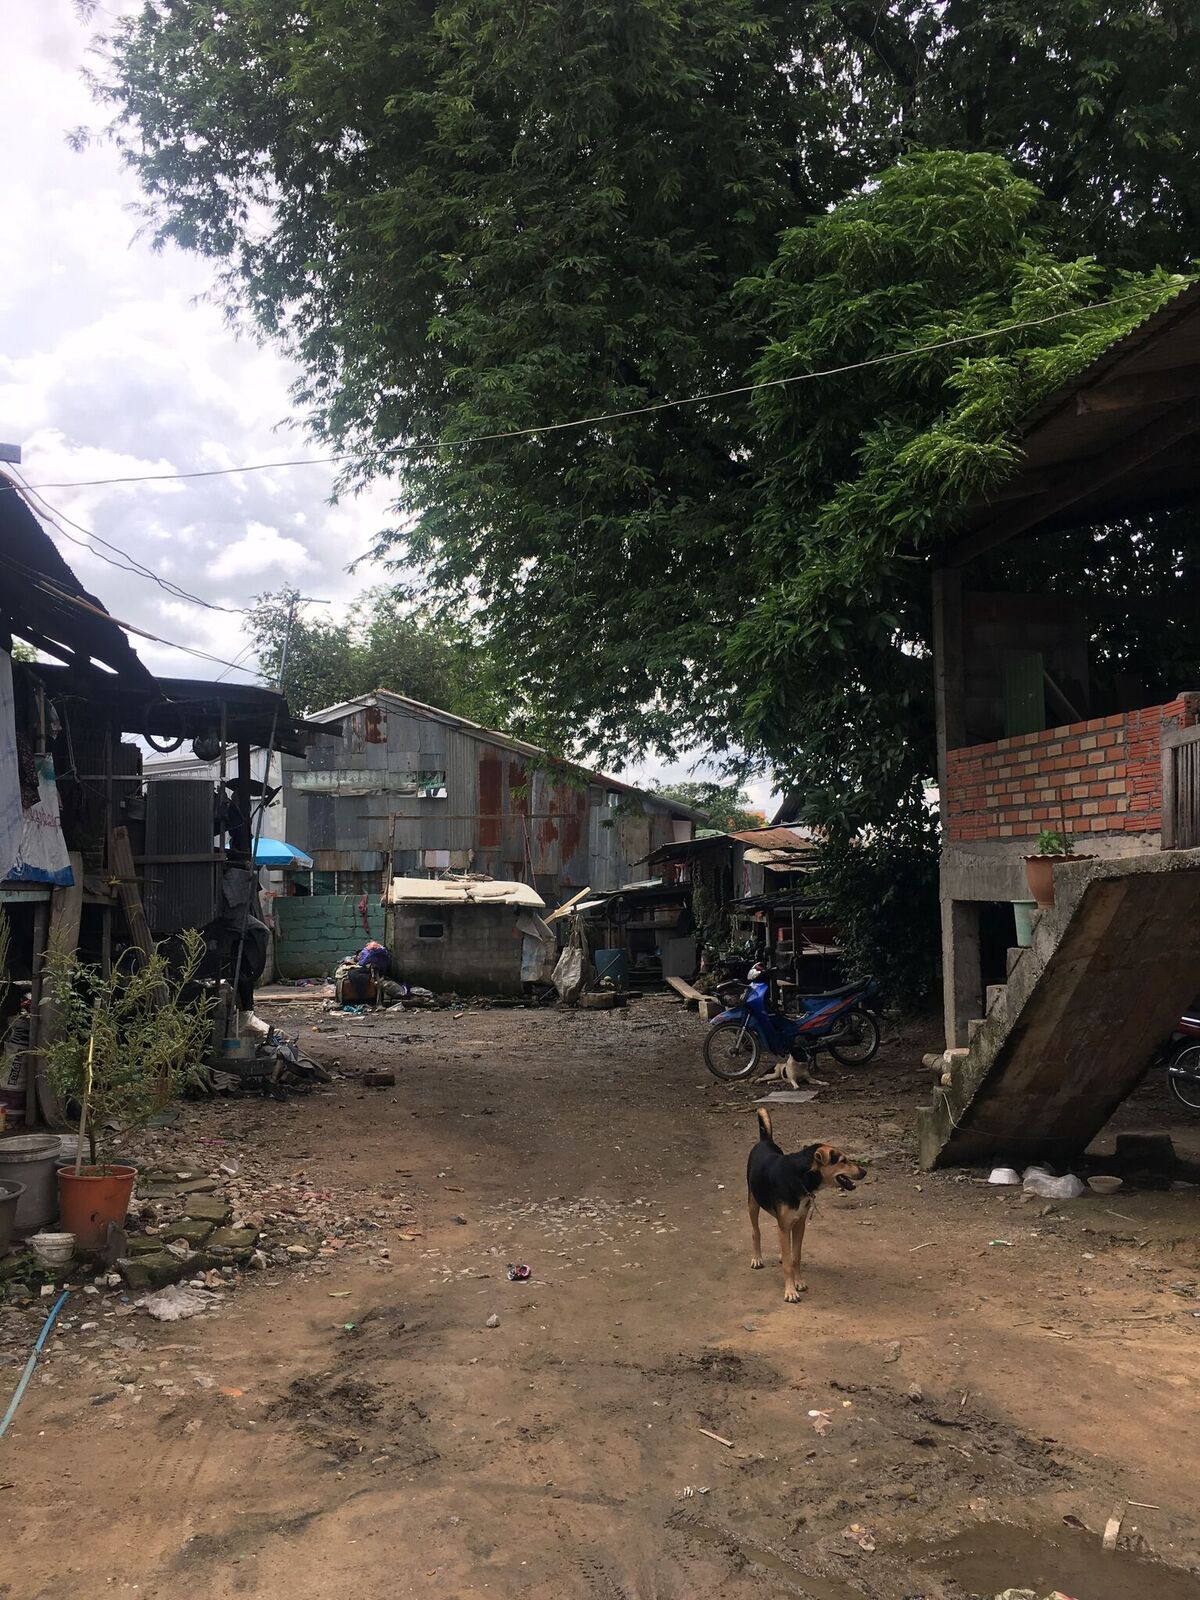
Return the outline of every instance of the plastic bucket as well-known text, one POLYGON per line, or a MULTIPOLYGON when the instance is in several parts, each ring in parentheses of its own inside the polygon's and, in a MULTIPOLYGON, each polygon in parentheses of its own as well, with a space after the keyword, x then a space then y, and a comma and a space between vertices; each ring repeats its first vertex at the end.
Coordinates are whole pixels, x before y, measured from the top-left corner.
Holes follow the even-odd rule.
POLYGON ((25 1188, 23 1184, 11 1179, 2 1179, 0 1183, 0 1255, 7 1251, 15 1231, 17 1207, 25 1188))
POLYGON ((57 1216, 58 1198, 55 1174, 60 1145, 58 1135, 20 1134, 0 1139, 0 1179, 12 1180, 24 1185, 24 1192, 19 1198, 16 1210, 15 1229, 19 1234, 40 1230, 57 1216))
POLYGON ((64 1230, 74 1235, 80 1251, 99 1251, 107 1244, 109 1225, 122 1226, 126 1218, 136 1176, 135 1168, 127 1165, 113 1165, 101 1168, 85 1166, 77 1174, 73 1167, 59 1167, 60 1220, 64 1230))

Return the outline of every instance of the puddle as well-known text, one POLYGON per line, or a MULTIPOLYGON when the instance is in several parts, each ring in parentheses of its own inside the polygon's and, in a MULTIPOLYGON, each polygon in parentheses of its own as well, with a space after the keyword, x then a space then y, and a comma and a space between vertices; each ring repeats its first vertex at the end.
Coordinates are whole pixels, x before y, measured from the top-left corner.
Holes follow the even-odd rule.
POLYGON ((944 1579, 953 1579, 965 1593, 991 1597, 1008 1587, 1032 1589, 1041 1596, 1057 1590, 1081 1600, 1127 1600, 1136 1595, 1152 1595, 1155 1600, 1200 1600, 1200 1580, 1182 1571, 1121 1551, 1103 1553, 1098 1535, 1081 1530, 1036 1531, 1002 1523, 988 1523, 969 1527, 952 1538, 937 1542, 914 1541, 889 1549, 888 1555, 944 1579))
POLYGON ((711 1544, 734 1550, 747 1561, 785 1578, 789 1592, 803 1600, 863 1600, 862 1591, 840 1582, 803 1573, 784 1557, 744 1541, 730 1531, 699 1522, 679 1519, 675 1522, 679 1530, 698 1542, 711 1544))

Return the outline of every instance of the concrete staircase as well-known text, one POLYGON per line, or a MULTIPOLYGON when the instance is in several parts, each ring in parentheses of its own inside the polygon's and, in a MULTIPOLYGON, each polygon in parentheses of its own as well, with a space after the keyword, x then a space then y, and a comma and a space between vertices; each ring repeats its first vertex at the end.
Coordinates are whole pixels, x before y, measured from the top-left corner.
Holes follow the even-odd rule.
POLYGON ((1141 1079, 1152 1054, 1200 989, 1200 850, 1111 859, 1068 860, 1055 868, 1056 905, 1037 919, 1030 948, 1010 951, 1008 982, 988 988, 985 1017, 971 1023, 968 1048, 948 1051, 938 1064, 932 1104, 917 1111, 920 1157, 923 1167, 1041 1160, 1064 1163, 1086 1146, 1141 1079))

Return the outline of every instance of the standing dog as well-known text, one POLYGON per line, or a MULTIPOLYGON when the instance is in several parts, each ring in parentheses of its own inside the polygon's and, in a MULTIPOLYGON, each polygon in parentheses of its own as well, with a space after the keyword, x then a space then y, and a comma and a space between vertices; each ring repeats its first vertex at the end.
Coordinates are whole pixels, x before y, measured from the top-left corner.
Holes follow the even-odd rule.
POLYGON ((760 1210, 765 1209, 774 1216, 778 1224, 785 1285, 784 1300, 795 1304, 808 1286, 801 1280, 803 1240, 807 1221, 814 1204, 815 1192, 824 1185, 850 1190, 867 1175, 866 1170, 827 1143, 812 1144, 793 1154, 785 1154, 773 1140, 770 1116, 766 1108, 758 1108, 759 1136, 749 1155, 747 1167, 748 1205, 752 1235, 752 1269, 764 1267, 759 1222, 760 1210))

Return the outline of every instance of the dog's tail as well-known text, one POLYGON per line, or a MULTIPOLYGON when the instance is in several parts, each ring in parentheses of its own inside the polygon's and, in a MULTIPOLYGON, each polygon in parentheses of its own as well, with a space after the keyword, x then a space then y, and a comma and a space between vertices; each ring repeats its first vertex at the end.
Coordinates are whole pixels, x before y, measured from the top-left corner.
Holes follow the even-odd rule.
POLYGON ((769 1112, 765 1107, 758 1107, 757 1116, 759 1127, 759 1140, 773 1141, 773 1134, 771 1120, 769 1112))

